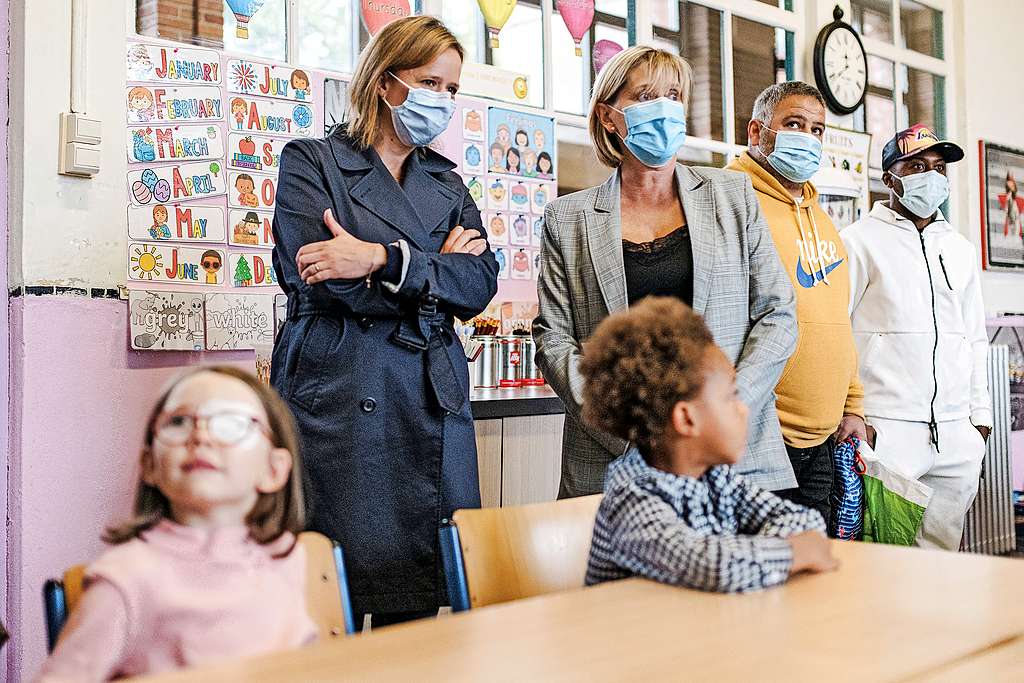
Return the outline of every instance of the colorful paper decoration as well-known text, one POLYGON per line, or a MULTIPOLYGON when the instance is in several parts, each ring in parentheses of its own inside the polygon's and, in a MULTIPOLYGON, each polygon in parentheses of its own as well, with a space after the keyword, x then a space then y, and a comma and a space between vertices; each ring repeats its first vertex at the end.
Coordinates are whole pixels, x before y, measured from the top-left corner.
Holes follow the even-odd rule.
POLYGON ((412 15, 409 0, 361 0, 361 14, 366 27, 371 36, 375 35, 378 31, 391 22, 412 15))
POLYGON ((129 294, 130 330, 131 348, 137 350, 178 350, 201 351, 204 347, 205 320, 204 311, 204 295, 200 293, 187 293, 133 289, 129 294))
POLYGON ((252 62, 242 59, 230 59, 227 65, 228 91, 232 93, 263 96, 296 101, 312 101, 311 78, 306 70, 282 66, 252 62))
POLYGON ((128 249, 129 256, 128 275, 131 280, 150 282, 170 282, 193 285, 221 285, 226 279, 225 270, 227 263, 224 249, 212 247, 208 249, 185 247, 165 244, 129 242, 128 249))
POLYGON ((274 298, 261 294, 216 293, 206 295, 205 303, 206 323, 206 348, 210 350, 231 349, 252 349, 259 345, 273 344, 274 336, 274 298))
POLYGON ((312 136, 313 113, 308 103, 266 99, 238 95, 228 98, 225 103, 229 130, 253 133, 265 133, 278 136, 299 136, 308 137, 312 136))
POLYGON ((511 15, 516 5, 516 0, 478 0, 478 4, 485 20, 490 38, 491 48, 499 48, 498 34, 511 15))
POLYGON ((582 56, 581 42, 593 23, 594 13, 594 0, 558 0, 557 7, 562 19, 566 26, 576 45, 575 52, 576 56, 582 56))
POLYGON ((202 205, 190 202, 185 204, 167 204, 157 203, 150 206, 136 207, 132 206, 128 207, 128 222, 129 236, 130 240, 223 243, 226 238, 225 219, 223 206, 202 205))
POLYGON ((593 50, 593 62, 595 73, 599 73, 610 59, 616 54, 624 49, 621 45, 611 40, 604 39, 596 41, 593 50))
POLYGON ((224 173, 219 172, 219 163, 202 161, 192 163, 146 167, 137 167, 126 175, 130 199, 135 206, 144 206, 153 203, 163 204, 169 202, 173 203, 226 194, 227 184, 224 173), (218 172, 213 172, 216 165, 218 172))
POLYGON ((221 82, 220 58, 217 51, 154 45, 139 43, 127 43, 126 54, 127 81, 152 81, 189 84, 216 84, 221 82))
POLYGON ((236 36, 241 39, 248 39, 248 24, 251 18, 263 5, 266 0, 225 0, 229 8, 233 12, 236 19, 236 36))
POLYGON ((181 126, 171 125, 159 125, 127 129, 127 154, 129 163, 145 163, 161 161, 224 159, 224 136, 218 126, 201 124, 181 126))
POLYGON ((126 89, 126 119, 129 124, 169 123, 177 125, 182 124, 215 121, 223 119, 221 88, 210 86, 167 87, 129 86, 126 89))

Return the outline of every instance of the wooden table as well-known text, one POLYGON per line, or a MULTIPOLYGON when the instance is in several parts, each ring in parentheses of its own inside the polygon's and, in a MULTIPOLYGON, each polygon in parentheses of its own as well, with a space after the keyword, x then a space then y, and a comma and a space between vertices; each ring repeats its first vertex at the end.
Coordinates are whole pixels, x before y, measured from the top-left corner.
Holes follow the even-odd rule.
POLYGON ((149 679, 168 683, 191 681, 303 682, 351 680, 384 681, 686 680, 691 681, 891 681, 919 677, 922 681, 958 669, 986 674, 958 680, 979 680, 1000 671, 1024 681, 1024 571, 1022 560, 854 543, 835 543, 843 567, 832 574, 799 576, 782 587, 755 594, 720 596, 633 579, 402 625, 301 650, 149 679))

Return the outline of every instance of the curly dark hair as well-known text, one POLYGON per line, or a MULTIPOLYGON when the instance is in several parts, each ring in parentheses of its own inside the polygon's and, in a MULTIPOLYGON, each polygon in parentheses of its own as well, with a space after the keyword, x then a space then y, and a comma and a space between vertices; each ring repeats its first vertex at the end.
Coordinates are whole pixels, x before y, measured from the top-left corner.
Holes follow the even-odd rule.
POLYGON ((595 428, 630 441, 646 456, 652 453, 664 431, 672 408, 677 402, 691 398, 701 391, 704 379, 701 371, 708 349, 715 345, 712 335, 701 317, 688 306, 673 297, 648 297, 627 310, 613 314, 601 323, 589 340, 580 367, 585 383, 583 394, 583 420, 595 428))

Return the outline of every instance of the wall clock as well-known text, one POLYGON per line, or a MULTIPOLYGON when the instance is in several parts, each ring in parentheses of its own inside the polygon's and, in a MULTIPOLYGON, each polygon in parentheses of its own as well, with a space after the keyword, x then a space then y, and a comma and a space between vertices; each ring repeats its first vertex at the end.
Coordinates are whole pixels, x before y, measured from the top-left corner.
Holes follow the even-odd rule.
POLYGON ((841 115, 850 114, 858 108, 865 98, 867 87, 867 64, 866 53, 859 36, 852 26, 842 21, 843 10, 837 5, 833 12, 834 21, 822 28, 817 37, 814 48, 813 61, 815 80, 830 110, 841 115))

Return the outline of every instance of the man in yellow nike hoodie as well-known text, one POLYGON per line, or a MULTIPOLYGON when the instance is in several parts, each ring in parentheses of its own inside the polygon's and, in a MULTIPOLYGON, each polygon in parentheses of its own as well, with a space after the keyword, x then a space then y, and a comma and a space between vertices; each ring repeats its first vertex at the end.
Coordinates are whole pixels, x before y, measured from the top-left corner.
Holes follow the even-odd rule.
POLYGON ((824 99, 816 88, 805 83, 794 81, 770 86, 757 97, 748 130, 749 149, 728 168, 749 174, 781 260, 794 286, 797 304, 798 343, 776 387, 778 413, 784 439, 799 487, 776 494, 819 511, 828 523, 830 516, 829 496, 833 479, 832 451, 836 443, 852 435, 866 440, 862 403, 863 389, 858 377, 857 357, 848 310, 850 285, 846 251, 835 227, 819 205, 817 191, 808 180, 819 168, 825 123, 824 99))

